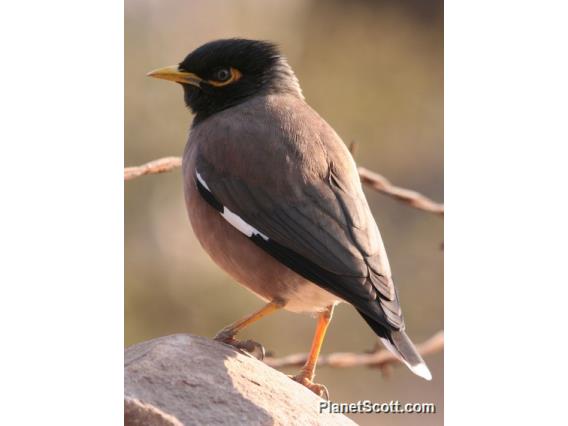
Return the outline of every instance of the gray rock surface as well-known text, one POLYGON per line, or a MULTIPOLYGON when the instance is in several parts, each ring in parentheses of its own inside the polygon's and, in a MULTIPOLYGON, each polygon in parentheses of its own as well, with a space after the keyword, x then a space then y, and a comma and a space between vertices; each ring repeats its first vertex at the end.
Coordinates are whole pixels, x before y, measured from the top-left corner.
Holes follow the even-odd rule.
POLYGON ((203 425, 355 425, 347 417, 337 414, 319 413, 320 398, 282 373, 277 371, 229 346, 201 337, 184 334, 178 334, 159 338, 131 346, 125 350, 125 425, 156 425, 160 426, 203 425))

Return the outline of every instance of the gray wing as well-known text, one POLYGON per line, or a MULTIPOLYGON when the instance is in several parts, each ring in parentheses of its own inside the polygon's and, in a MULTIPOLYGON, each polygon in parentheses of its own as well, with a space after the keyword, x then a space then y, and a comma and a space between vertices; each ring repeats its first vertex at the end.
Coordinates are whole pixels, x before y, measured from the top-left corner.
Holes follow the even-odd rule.
MULTIPOLYGON (((404 329, 404 322, 386 254, 379 232, 362 191, 355 165, 343 143, 331 129, 324 128, 316 135, 320 143, 303 145, 287 133, 260 135, 269 138, 252 144, 250 140, 237 140, 223 136, 221 141, 215 141, 211 136, 198 152, 195 168, 206 184, 206 189, 214 199, 268 238, 257 238, 256 244, 301 275, 352 304, 359 310, 390 329, 404 329)), ((251 132, 222 132, 223 135, 255 135, 251 132)))

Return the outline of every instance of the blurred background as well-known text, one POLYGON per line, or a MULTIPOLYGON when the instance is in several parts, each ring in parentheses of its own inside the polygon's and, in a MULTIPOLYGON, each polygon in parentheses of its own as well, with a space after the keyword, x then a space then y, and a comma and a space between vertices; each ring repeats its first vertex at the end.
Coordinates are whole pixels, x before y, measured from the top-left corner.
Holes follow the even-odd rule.
MULTIPOLYGON (((243 0, 239 1, 125 0, 125 166, 136 165, 164 156, 181 156, 192 118, 184 106, 180 86, 144 77, 149 70, 181 61, 188 52, 210 40, 229 37, 264 39, 278 42, 300 80, 306 100, 334 127, 346 143, 357 142, 356 162, 382 174, 395 183, 421 192, 437 201, 443 201, 443 1, 375 1, 243 0)), ((125 183, 125 346, 159 336, 183 332, 211 336, 227 324, 262 306, 262 302, 232 281, 204 254, 192 233, 183 200, 180 170, 167 174, 144 177, 125 183)), ((365 188, 388 250, 395 281, 398 285, 408 332, 415 342, 421 342, 443 327, 443 221, 437 216, 414 209, 365 188)), ((443 423, 443 353, 426 357, 433 375, 431 383, 416 377, 405 368, 395 368, 387 379, 377 370, 362 368, 338 369, 320 368, 315 381, 326 385, 334 402, 374 401, 435 402, 438 411, 436 415, 387 414, 348 415, 360 425, 438 425, 443 423)), ((257 340, 277 356, 308 351, 316 322, 311 317, 281 312, 250 327, 241 336, 257 340)), ((338 306, 322 352, 368 350, 377 342, 375 336, 350 306, 338 306)))

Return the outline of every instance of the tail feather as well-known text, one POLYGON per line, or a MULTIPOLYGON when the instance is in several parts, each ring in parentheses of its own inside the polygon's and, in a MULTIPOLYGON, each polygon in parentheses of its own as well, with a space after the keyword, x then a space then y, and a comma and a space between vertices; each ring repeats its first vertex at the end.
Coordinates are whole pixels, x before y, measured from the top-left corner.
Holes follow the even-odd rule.
POLYGON ((431 380, 432 376, 426 364, 410 339, 404 331, 391 331, 390 334, 391 339, 380 338, 388 349, 389 349, 403 361, 413 373, 427 380, 431 380))
POLYGON ((360 311, 359 312, 365 320, 380 338, 386 348, 396 355, 413 373, 427 380, 431 380, 432 376, 426 364, 410 339, 407 335, 404 330, 390 330, 360 311))

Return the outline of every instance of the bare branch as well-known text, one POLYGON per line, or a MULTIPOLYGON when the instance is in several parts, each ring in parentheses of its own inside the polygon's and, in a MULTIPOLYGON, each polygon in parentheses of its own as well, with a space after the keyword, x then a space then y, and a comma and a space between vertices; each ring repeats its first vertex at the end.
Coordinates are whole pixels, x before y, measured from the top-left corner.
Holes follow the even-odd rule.
POLYGON ((438 203, 415 191, 395 186, 383 176, 362 167, 358 167, 359 173, 362 182, 379 192, 386 194, 415 208, 437 214, 443 216, 444 212, 444 208, 443 204, 438 203))
POLYGON ((155 174, 167 172, 171 171, 181 166, 182 161, 180 157, 167 157, 158 159, 136 167, 126 167, 124 170, 124 180, 129 180, 145 175, 155 174))
MULTIPOLYGON (((349 352, 341 353, 334 353, 320 356, 317 363, 318 367, 327 366, 337 368, 347 368, 361 366, 378 367, 382 369, 390 365, 400 365, 401 361, 396 356, 386 349, 382 349, 369 353, 353 353, 349 352)), ((265 358, 264 362, 271 367, 281 369, 280 368, 302 366, 305 362, 308 355, 304 353, 286 356, 281 358, 265 358)), ((436 353, 442 351, 444 346, 444 336, 443 329, 422 343, 416 346, 419 353, 424 356, 436 353)))
MULTIPOLYGON (((362 183, 369 186, 377 191, 403 202, 417 209, 437 214, 443 217, 444 211, 444 206, 415 191, 395 186, 387 179, 383 176, 379 174, 359 166, 358 170, 362 183)), ((136 167, 128 167, 124 169, 124 180, 130 180, 145 175, 157 174, 171 171, 181 166, 181 157, 164 157, 136 167)), ((350 148, 353 149, 354 145, 350 148)))

